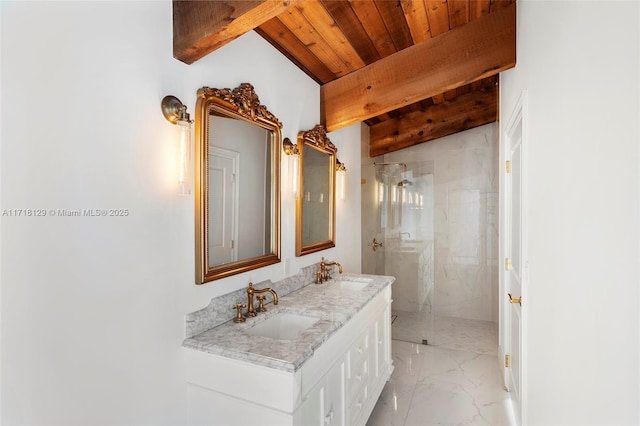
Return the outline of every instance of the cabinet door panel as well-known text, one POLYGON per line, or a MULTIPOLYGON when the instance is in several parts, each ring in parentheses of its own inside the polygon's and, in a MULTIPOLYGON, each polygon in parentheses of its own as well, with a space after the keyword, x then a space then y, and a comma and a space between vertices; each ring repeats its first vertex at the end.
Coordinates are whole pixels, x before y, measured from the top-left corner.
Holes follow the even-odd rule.
POLYGON ((327 392, 326 397, 326 406, 324 412, 324 424, 330 426, 342 426, 346 425, 345 404, 345 362, 342 361, 338 363, 326 377, 326 388, 327 392))
POLYGON ((376 348, 373 352, 375 377, 378 378, 385 375, 387 373, 389 366, 389 345, 388 340, 389 328, 387 321, 386 310, 378 317, 373 326, 372 345, 376 348))
POLYGON ((345 401, 345 361, 343 360, 334 365, 326 375, 306 396, 301 406, 302 420, 302 425, 333 426, 346 426, 345 401))
POLYGON ((373 331, 372 344, 375 348, 374 354, 375 360, 374 364, 375 376, 376 378, 387 375, 390 365, 390 333, 389 312, 389 308, 387 307, 384 312, 380 314, 373 326, 373 331))
POLYGON ((325 386, 325 382, 323 379, 318 385, 307 394, 300 408, 302 415, 302 425, 306 426, 317 425, 324 425, 325 395, 326 391, 325 386))

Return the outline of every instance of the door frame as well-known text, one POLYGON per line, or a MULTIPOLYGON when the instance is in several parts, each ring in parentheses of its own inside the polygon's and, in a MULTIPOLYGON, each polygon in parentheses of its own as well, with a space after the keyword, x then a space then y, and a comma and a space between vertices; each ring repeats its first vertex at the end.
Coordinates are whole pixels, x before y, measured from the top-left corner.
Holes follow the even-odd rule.
POLYGON ((517 425, 523 425, 527 416, 527 379, 528 375, 527 362, 528 345, 527 336, 528 298, 527 291, 529 279, 528 248, 528 215, 527 211, 528 201, 527 167, 528 153, 528 91, 523 89, 516 103, 505 126, 500 128, 499 169, 499 197, 500 211, 499 228, 500 232, 499 243, 499 357, 504 385, 508 390, 508 373, 504 358, 511 345, 510 303, 508 298, 507 273, 504 262, 508 255, 505 248, 509 246, 506 239, 510 237, 509 223, 507 219, 509 200, 507 192, 505 162, 510 159, 511 137, 518 125, 521 125, 521 146, 522 158, 520 174, 521 178, 521 250, 522 262, 521 297, 523 301, 520 312, 520 373, 520 407, 513 407, 514 419, 517 425))

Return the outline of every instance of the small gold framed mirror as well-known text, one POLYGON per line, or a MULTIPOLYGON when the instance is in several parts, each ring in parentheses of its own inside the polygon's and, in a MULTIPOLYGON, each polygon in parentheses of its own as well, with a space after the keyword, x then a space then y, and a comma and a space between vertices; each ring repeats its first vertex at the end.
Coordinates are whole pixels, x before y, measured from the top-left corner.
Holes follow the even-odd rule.
POLYGON ((337 149, 327 136, 325 128, 321 125, 316 125, 313 130, 299 132, 297 145, 300 152, 299 182, 300 186, 296 202, 296 257, 326 249, 335 246, 335 178, 337 149))
POLYGON ((261 104, 251 84, 244 83, 232 90, 203 87, 198 91, 196 104, 195 193, 196 284, 201 284, 272 264, 280 262, 280 155, 282 147, 281 131, 282 123, 261 104))

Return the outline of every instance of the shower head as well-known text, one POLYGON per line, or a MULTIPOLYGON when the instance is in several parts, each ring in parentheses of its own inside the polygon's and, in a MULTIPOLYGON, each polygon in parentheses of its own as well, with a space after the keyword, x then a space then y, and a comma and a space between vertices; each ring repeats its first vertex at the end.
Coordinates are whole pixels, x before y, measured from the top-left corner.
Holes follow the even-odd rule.
POLYGON ((414 176, 412 171, 407 171, 407 164, 400 162, 391 162, 375 163, 374 161, 373 166, 402 166, 404 172, 400 173, 401 181, 397 185, 397 187, 404 188, 408 187, 413 185, 413 183, 410 179, 414 176))
POLYGON ((400 174, 401 180, 397 185, 397 186, 401 188, 405 188, 413 185, 413 181, 409 180, 413 178, 413 172, 411 171, 406 171, 406 168, 405 171, 400 174))

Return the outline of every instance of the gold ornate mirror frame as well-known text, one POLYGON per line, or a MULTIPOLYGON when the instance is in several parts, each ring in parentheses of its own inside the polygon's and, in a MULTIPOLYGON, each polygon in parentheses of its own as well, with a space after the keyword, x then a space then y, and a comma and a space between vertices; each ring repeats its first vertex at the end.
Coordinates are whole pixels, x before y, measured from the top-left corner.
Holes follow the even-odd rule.
MULTIPOLYGON (((280 160, 282 147, 281 122, 262 105, 251 84, 244 83, 234 89, 217 89, 206 87, 199 89, 197 93, 195 128, 196 135, 195 158, 195 219, 196 283, 201 284, 272 264, 280 262, 280 224, 281 220, 280 205, 280 160), (211 124, 214 118, 224 117, 239 120, 266 130, 265 167, 264 182, 253 182, 253 187, 262 185, 265 200, 261 201, 264 208, 263 216, 264 236, 263 254, 246 258, 231 259, 228 263, 210 262, 209 243, 209 229, 211 209, 210 202, 210 143, 212 132, 220 131, 211 124)), ((217 138, 226 138, 227 145, 239 142, 237 135, 226 133, 222 135, 213 135, 217 138)), ((242 231, 242 221, 236 217, 236 227, 242 231)), ((237 191, 242 191, 244 182, 240 179, 237 191)), ((240 205, 239 209, 247 210, 251 210, 250 206, 240 205)))
POLYGON ((324 126, 318 124, 311 130, 298 132, 297 146, 300 151, 299 183, 300 187, 296 201, 296 256, 301 256, 336 246, 335 245, 335 177, 337 149, 327 136, 324 126), (312 155, 320 159, 321 169, 316 171, 310 169, 309 158, 305 165, 305 158, 312 155), (323 188, 329 190, 325 197, 324 193, 312 193, 314 188, 323 188), (326 156, 326 160, 321 157, 326 156))

